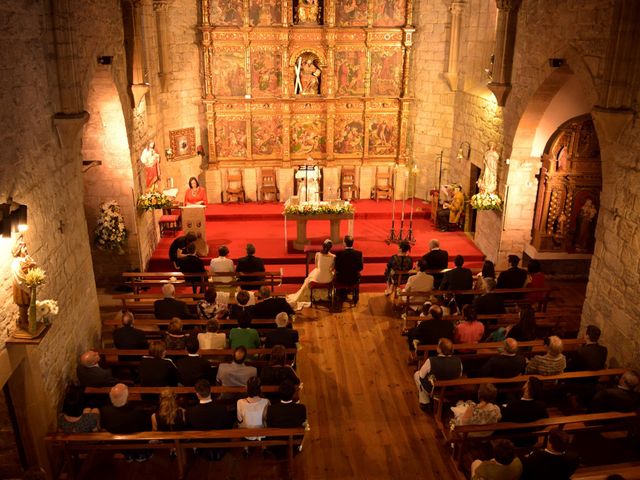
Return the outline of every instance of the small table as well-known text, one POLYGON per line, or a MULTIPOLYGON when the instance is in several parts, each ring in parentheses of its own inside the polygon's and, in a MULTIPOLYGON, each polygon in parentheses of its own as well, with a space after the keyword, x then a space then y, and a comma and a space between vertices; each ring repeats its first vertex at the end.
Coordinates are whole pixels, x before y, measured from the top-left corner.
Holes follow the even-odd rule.
POLYGON ((295 220, 297 223, 297 237, 293 244, 294 250, 304 251, 305 245, 310 243, 306 235, 308 221, 317 220, 328 220, 330 224, 330 238, 335 245, 341 242, 340 229, 340 220, 348 220, 348 234, 353 236, 353 226, 354 212, 351 213, 329 214, 301 215, 297 214, 284 215, 285 219, 285 244, 287 241, 287 233, 286 222, 289 220, 295 220))

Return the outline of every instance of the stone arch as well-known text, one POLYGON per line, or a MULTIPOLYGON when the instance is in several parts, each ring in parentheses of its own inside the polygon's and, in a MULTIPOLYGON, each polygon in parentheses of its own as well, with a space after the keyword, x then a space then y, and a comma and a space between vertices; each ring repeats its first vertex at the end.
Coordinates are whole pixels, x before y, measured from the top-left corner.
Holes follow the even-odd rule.
POLYGON ((90 238, 96 283, 102 285, 116 281, 122 272, 140 264, 137 236, 136 211, 134 196, 134 176, 122 102, 109 67, 96 68, 87 91, 86 111, 91 115, 83 131, 81 152, 83 160, 84 206, 90 238), (93 236, 101 202, 116 200, 121 208, 128 234, 128 243, 125 254, 121 255, 100 250, 93 246, 93 236))

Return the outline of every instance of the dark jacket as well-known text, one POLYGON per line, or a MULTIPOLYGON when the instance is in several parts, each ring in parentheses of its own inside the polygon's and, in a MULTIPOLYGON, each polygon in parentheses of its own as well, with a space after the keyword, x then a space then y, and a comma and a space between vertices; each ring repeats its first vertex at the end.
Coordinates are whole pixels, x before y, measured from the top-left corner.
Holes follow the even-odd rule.
POLYGON ((182 251, 187 245, 186 236, 181 236, 174 239, 169 248, 169 257, 170 261, 174 263, 178 263, 178 252, 182 253, 182 251))
POLYGON ((577 455, 571 452, 567 452, 560 455, 555 455, 543 450, 536 450, 523 459, 523 474, 520 480, 569 480, 579 465, 579 460, 577 455))
POLYGON ((185 386, 193 386, 198 380, 203 379, 211 381, 215 381, 215 378, 212 374, 212 370, 211 365, 208 360, 199 356, 187 356, 179 359, 176 363, 177 370, 179 375, 180 383, 185 386))
POLYGON ((546 418, 548 418, 548 414, 545 403, 539 400, 525 400, 519 399, 510 402, 501 409, 502 416, 501 421, 504 422, 527 423, 546 418))
POLYGON ((124 326, 113 331, 113 341, 116 348, 121 349, 148 349, 148 343, 144 332, 131 326, 124 326))
MULTIPOLYGON (((250 255, 237 259, 236 273, 242 273, 265 272, 264 262, 261 258, 250 255)), ((256 282, 264 280, 264 276, 250 277, 252 276, 243 276, 240 280, 248 282, 256 282)), ((247 285, 243 287, 247 290, 255 290, 259 289, 259 285, 247 285)))
POLYGON ((440 286, 440 290, 471 290, 473 286, 473 276, 470 269, 463 267, 457 267, 446 272, 440 286))
POLYGON ((252 306, 252 310, 253 318, 266 319, 274 319, 278 313, 285 312, 292 316, 295 312, 284 297, 270 297, 252 306))
POLYGON ((108 387, 113 386, 119 381, 112 376, 111 370, 102 368, 98 366, 88 367, 79 364, 77 368, 77 375, 80 385, 84 387, 108 387))
POLYGON ((477 296, 473 302, 473 306, 474 306, 478 315, 502 314, 506 312, 503 300, 502 301, 501 295, 490 292, 477 296))
POLYGON ((178 372, 173 362, 167 359, 154 358, 150 357, 145 357, 140 361, 139 370, 140 385, 143 386, 157 387, 168 386, 176 386, 178 382, 178 372))
POLYGON ((108 405, 101 408, 100 413, 100 427, 114 434, 127 434, 151 430, 150 415, 139 407, 130 404, 126 404, 121 407, 116 407, 112 405, 108 405))
POLYGON ((432 250, 425 254, 422 258, 423 261, 426 265, 428 270, 440 270, 448 268, 448 252, 445 250, 438 249, 436 250, 432 250))
POLYGON ((299 340, 299 336, 296 330, 284 327, 282 328, 278 328, 268 331, 265 336, 265 347, 270 348, 276 345, 282 345, 287 348, 296 348, 296 344, 299 340))
POLYGON ((352 248, 345 248, 345 249, 336 253, 335 262, 335 275, 334 279, 336 283, 348 286, 357 284, 360 280, 360 273, 363 268, 363 257, 362 252, 352 248))
POLYGON ((297 403, 288 403, 276 402, 267 407, 266 423, 269 428, 291 428, 302 427, 306 420, 306 409, 305 405, 297 403))
POLYGON ((526 366, 526 359, 521 355, 517 354, 512 356, 510 355, 499 354, 488 359, 487 361, 479 371, 477 376, 484 377, 509 378, 522 374, 526 366))
POLYGON ((501 289, 510 289, 523 288, 527 280, 527 271, 523 269, 516 267, 512 267, 500 273, 497 280, 497 284, 496 288, 501 289))
POLYGON ((186 302, 172 298, 165 298, 154 301, 154 314, 157 319, 169 319, 176 317, 183 319, 188 319, 197 318, 190 312, 186 302))
POLYGON ((203 404, 201 403, 186 409, 186 421, 189 429, 198 430, 205 430, 228 429, 232 428, 235 420, 224 405, 216 404, 211 402, 203 404))
POLYGON ((612 411, 623 412, 630 412, 637 408, 639 404, 639 397, 637 393, 633 391, 624 389, 617 386, 617 387, 605 389, 596 394, 591 403, 590 410, 593 412, 608 412, 612 411))
POLYGON ((440 338, 447 338, 453 341, 454 337, 454 327, 453 322, 446 320, 427 319, 420 322, 420 324, 411 330, 408 335, 410 350, 413 350, 413 340, 415 339, 419 340, 421 345, 432 345, 437 344, 440 338))
MULTIPOLYGON (((206 272, 203 260, 195 255, 186 255, 178 260, 178 265, 180 270, 185 276, 189 273, 202 273, 206 272)), ((193 282, 197 283, 202 281, 202 276, 194 276, 192 277, 185 277, 186 282, 193 282)))
POLYGON ((598 370, 605 368, 608 352, 607 347, 597 344, 586 344, 575 351, 573 355, 569 357, 567 371, 598 370))

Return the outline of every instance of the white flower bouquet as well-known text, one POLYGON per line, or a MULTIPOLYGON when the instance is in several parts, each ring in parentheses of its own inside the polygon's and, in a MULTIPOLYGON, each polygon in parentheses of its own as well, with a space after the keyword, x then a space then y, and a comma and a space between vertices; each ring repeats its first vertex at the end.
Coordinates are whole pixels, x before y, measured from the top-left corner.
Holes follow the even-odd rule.
POLYGON ((309 216, 327 214, 333 214, 354 213, 354 206, 347 201, 344 202, 336 202, 330 203, 326 202, 314 203, 303 203, 296 205, 287 205, 284 210, 284 214, 289 215, 307 215, 309 216))
POLYGON ((105 202, 100 205, 100 214, 97 220, 97 225, 94 234, 94 242, 97 248, 104 250, 108 250, 115 251, 120 254, 124 253, 123 247, 126 245, 128 234, 118 203, 114 201, 105 202))
POLYGON ((498 195, 494 193, 481 192, 472 196, 470 202, 471 207, 477 210, 494 210, 498 211, 502 210, 502 200, 498 195))
POLYGON ((46 324, 50 324, 55 316, 57 316, 59 309, 57 301, 50 299, 40 301, 36 301, 36 318, 38 322, 42 322, 46 324))
POLYGON ((151 191, 144 194, 139 197, 137 203, 138 209, 145 211, 156 209, 160 209, 172 206, 174 201, 168 196, 161 192, 155 191, 151 191))

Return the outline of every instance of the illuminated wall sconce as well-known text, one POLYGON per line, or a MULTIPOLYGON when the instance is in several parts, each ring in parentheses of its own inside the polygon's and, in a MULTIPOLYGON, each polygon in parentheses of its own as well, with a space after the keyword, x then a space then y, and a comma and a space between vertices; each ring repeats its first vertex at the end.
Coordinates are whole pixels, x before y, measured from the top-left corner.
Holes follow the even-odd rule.
POLYGON ((509 165, 510 164, 510 160, 508 157, 505 161, 506 165, 509 165))
POLYGON ((198 145, 197 148, 197 155, 204 157, 205 155, 204 147, 202 145, 198 145))
POLYGON ((489 81, 493 81, 493 72, 495 60, 495 55, 491 53, 489 67, 484 69, 486 75, 489 81))
POLYGON ((459 160, 469 160, 470 156, 471 149, 470 144, 469 142, 464 141, 460 143, 458 151, 457 158, 459 160))
POLYGON ((13 202, 10 197, 5 204, 0 204, 0 237, 11 237, 11 232, 24 232, 28 229, 27 218, 27 206, 13 202))
POLYGON ((165 148, 165 153, 167 160, 171 161, 174 157, 174 154, 172 149, 171 148, 167 148, 166 150, 165 148))

